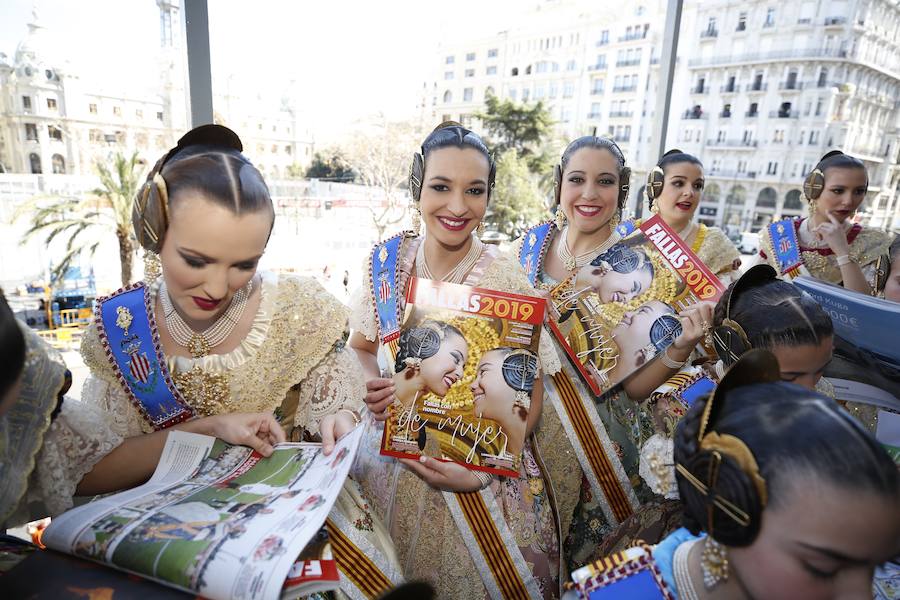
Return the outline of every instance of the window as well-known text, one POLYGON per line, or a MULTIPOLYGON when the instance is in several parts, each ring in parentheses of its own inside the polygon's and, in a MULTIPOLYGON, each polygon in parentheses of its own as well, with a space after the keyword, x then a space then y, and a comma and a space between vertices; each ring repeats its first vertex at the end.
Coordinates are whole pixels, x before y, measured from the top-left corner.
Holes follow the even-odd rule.
POLYGON ((31 141, 38 141, 38 137, 37 128, 36 124, 26 123, 25 126, 26 140, 31 141))
POLYGON ((811 131, 809 137, 809 145, 817 145, 819 142, 819 136, 820 132, 816 131, 811 131))
POLYGON ((550 99, 554 99, 557 97, 558 91, 558 85, 556 81, 550 83, 549 88, 548 95, 550 99))
POLYGON ((164 113, 160 111, 161 112, 157 112, 156 115, 157 120, 162 121, 163 121, 164 113))
MULTIPOLYGON (((805 130, 801 130, 799 141, 799 144, 804 144, 805 136, 805 130)), ((805 169, 804 172, 805 173, 806 173, 805 169)))
POLYGON ((498 49, 494 48, 496 49, 489 49, 487 53, 487 57, 490 58, 496 58, 498 55, 498 49))
POLYGON ((484 93, 485 98, 486 98, 490 96, 494 96, 495 94, 494 88, 490 86, 487 86, 484 93))
POLYGON ((595 95, 602 94, 604 91, 604 79, 597 79, 593 81, 592 89, 591 93, 595 95))
POLYGON ((47 106, 49 110, 57 110, 58 106, 57 101, 55 98, 47 98, 47 106))
POLYGON ((135 115, 137 119, 143 119, 144 114, 142 109, 136 109, 135 111, 135 115))
POLYGON ((443 103, 448 103, 452 102, 452 92, 448 89, 443 95, 443 103))
POLYGON ((820 71, 818 79, 817 87, 826 87, 827 83, 828 70, 824 68, 820 71))
POLYGON ((773 138, 773 143, 783 143, 784 139, 784 130, 775 130, 773 138))
POLYGON ((602 30, 598 44, 599 45, 604 45, 609 43, 609 30, 602 30))
POLYGON ((65 166, 65 161, 63 157, 59 154, 54 154, 52 157, 52 172, 55 174, 65 174, 66 171, 65 166))
POLYGON ((473 98, 473 88, 465 88, 463 91, 463 101, 467 102, 471 102, 473 98))
POLYGON ((516 101, 517 99, 517 91, 514 87, 509 90, 509 96, 512 101, 516 101))
POLYGON ((719 130, 717 134, 717 138, 716 141, 719 142, 724 142, 726 134, 724 130, 719 130))
POLYGON ((567 107, 563 107, 560 111, 560 120, 563 122, 567 122, 571 121, 571 109, 567 107))
POLYGON ((778 166, 778 162, 769 162, 767 166, 767 174, 772 175, 777 175, 778 166))
POLYGON ((454 79, 454 72, 452 71, 446 71, 444 74, 444 79, 446 80, 450 80, 454 79))
POLYGON ((22 96, 23 109, 26 110, 31 110, 32 106, 32 101, 30 96, 22 96))
POLYGON ((716 34, 717 28, 717 21, 716 17, 709 17, 706 31, 708 35, 712 36, 716 34))
POLYGON ((724 104, 721 116, 724 118, 727 118, 731 117, 731 109, 732 105, 729 103, 725 103, 727 104, 724 104))
POLYGON ((466 57, 466 61, 469 62, 474 61, 476 57, 476 55, 473 51, 472 53, 467 53, 466 57))
POLYGON ((569 98, 573 97, 574 93, 574 84, 571 80, 564 83, 563 96, 565 98, 569 98))
POLYGON ((736 31, 746 31, 747 12, 741 12, 739 15, 736 31))
POLYGON ((60 128, 50 125, 48 128, 48 134, 50 138, 54 140, 61 141, 62 139, 62 131, 60 128))
POLYGON ((540 100, 544 99, 546 94, 544 85, 539 85, 535 87, 535 92, 534 96, 536 100, 540 100))
POLYGON ((495 66, 488 66, 486 70, 486 75, 490 76, 492 75, 496 75, 497 71, 497 67, 495 66))
POLYGON ((451 55, 452 56, 447 56, 445 60, 445 64, 449 65, 455 63, 455 57, 451 55))
POLYGON ((516 77, 514 76, 518 76, 519 72, 519 71, 517 67, 513 67, 511 70, 511 76, 516 77))
POLYGON ((766 28, 774 26, 775 22, 775 8, 768 8, 765 21, 763 25, 766 28))
POLYGON ((89 113, 92 114, 97 114, 98 111, 96 103, 90 103, 89 106, 89 113))
POLYGON ((113 109, 113 114, 116 116, 121 116, 121 107, 119 106, 114 106, 113 109))
POLYGON ((541 61, 536 64, 536 72, 539 73, 544 73, 548 71, 548 63, 545 61, 541 61))
POLYGON ((577 63, 574 59, 573 60, 569 60, 567 63, 567 71, 575 71, 577 67, 577 63))
POLYGON ((524 102, 528 102, 530 98, 530 88, 523 88, 522 93, 522 101, 524 102))
POLYGON ((599 118, 601 110, 601 103, 592 103, 591 106, 590 112, 588 116, 590 118, 599 118))
POLYGON ((42 174, 42 168, 41 161, 39 155, 35 153, 31 153, 29 156, 30 168, 32 174, 42 174))
POLYGON ((758 113, 758 103, 751 103, 749 107, 749 112, 748 110, 747 116, 752 117, 757 115, 758 113))
POLYGON ((465 77, 469 78, 470 77, 474 77, 475 73, 475 70, 473 69, 466 69, 465 72, 465 77))
POLYGON ((757 73, 754 78, 752 86, 752 91, 759 91, 763 90, 763 73, 757 73))
POLYGON ((92 142, 98 143, 103 141, 103 134, 101 130, 97 129, 91 129, 89 132, 89 141, 92 142))
POLYGON ((819 98, 817 102, 815 112, 815 116, 820 116, 822 112, 823 106, 823 99, 819 98))

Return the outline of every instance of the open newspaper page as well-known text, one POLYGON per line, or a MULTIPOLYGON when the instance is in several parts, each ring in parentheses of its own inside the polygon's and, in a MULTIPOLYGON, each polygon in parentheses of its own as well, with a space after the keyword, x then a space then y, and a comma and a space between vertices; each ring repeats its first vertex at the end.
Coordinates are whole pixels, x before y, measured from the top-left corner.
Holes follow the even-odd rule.
POLYGON ((362 429, 358 428, 340 440, 329 457, 323 455, 319 444, 286 443, 277 445, 268 459, 243 446, 232 446, 211 437, 177 431, 170 432, 159 465, 150 480, 142 486, 89 503, 55 518, 42 539, 49 548, 90 559, 213 599, 280 598, 288 575, 302 550, 318 534, 346 478, 356 452, 362 429))
POLYGON ((610 390, 666 349, 682 332, 677 313, 700 300, 717 301, 725 287, 658 215, 641 224, 633 233, 598 256, 551 292, 550 327, 593 392, 599 396, 610 390))
POLYGON ((538 345, 547 303, 542 299, 453 284, 413 278, 410 283, 404 319, 398 339, 389 343, 390 365, 397 398, 384 429, 382 453, 390 456, 414 458, 423 455, 455 461, 469 468, 512 476, 518 473, 517 459, 524 445, 527 419, 534 382, 538 371, 538 345))

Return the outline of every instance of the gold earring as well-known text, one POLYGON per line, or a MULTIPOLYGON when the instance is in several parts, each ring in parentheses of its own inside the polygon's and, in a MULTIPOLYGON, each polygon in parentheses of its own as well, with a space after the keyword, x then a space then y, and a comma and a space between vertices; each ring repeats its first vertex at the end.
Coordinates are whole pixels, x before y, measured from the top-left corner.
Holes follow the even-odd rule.
POLYGON ((513 407, 515 409, 523 409, 529 411, 531 398, 528 392, 521 390, 516 391, 513 407))
POLYGON ((719 584, 728 580, 729 574, 729 566, 726 549, 708 534, 704 542, 704 547, 701 556, 701 568, 705 587, 709 590, 719 584))
POLYGON ((817 199, 813 199, 808 201, 808 211, 809 217, 814 217, 817 212, 817 199))
POLYGON ((619 224, 621 219, 620 216, 621 212, 617 209, 611 217, 609 221, 609 226, 611 234, 615 231, 619 224))
POLYGON ((657 202, 653 202, 650 207, 650 212, 654 214, 659 214, 659 210, 657 202))
POLYGON ((415 234, 419 235, 421 231, 421 212, 418 206, 415 206, 413 210, 412 221, 412 229, 415 234))
POLYGON ((484 221, 480 221, 478 226, 476 230, 476 234, 478 238, 483 238, 485 233, 485 225, 484 221))
POLYGON ((144 266, 144 283, 151 286, 161 275, 162 269, 159 255, 146 249, 143 256, 144 266))
POLYGON ((558 205, 556 209, 555 218, 555 222, 557 229, 561 230, 567 223, 567 218, 565 214, 560 205, 558 205))

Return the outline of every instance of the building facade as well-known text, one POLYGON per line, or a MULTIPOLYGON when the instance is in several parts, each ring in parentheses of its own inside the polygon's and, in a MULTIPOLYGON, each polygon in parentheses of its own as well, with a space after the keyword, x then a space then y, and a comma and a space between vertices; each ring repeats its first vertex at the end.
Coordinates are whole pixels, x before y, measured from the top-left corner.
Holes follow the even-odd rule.
POLYGON ((693 3, 686 14, 695 27, 680 41, 686 58, 674 90, 683 104, 670 132, 669 142, 703 158, 708 182, 700 208, 700 217, 708 223, 755 231, 777 218, 806 213, 801 183, 825 152, 837 148, 864 160, 870 174, 869 194, 859 213, 860 220, 878 228, 899 229, 900 144, 898 140, 900 77, 900 10, 896 3, 879 0, 841 0, 776 3, 768 1, 713 0, 693 3))
MULTIPOLYGON (((92 174, 97 161, 107 160, 113 152, 131 153, 136 150, 146 162, 153 162, 188 129, 183 37, 179 0, 156 0, 160 18, 160 45, 157 53, 158 73, 149 79, 154 88, 124 91, 113 89, 114 79, 103 83, 83 80, 76 65, 69 64, 53 33, 43 26, 36 12, 12 60, 0 55, 0 172, 39 174, 92 174)), ((268 102, 258 95, 250 96, 234 90, 254 89, 228 80, 214 98, 216 120, 235 129, 244 142, 246 153, 266 176, 281 177, 309 163, 313 148, 312 137, 298 110, 297 96, 291 88, 277 102, 268 102)))
MULTIPOLYGON (((870 172, 870 192, 858 218, 875 227, 900 230, 900 142, 898 138, 900 86, 900 6, 886 0, 806 0, 781 4, 766 0, 687 0, 683 12, 666 144, 700 156, 706 168, 707 184, 698 217, 709 224, 756 231, 773 219, 806 213, 801 181, 826 151, 837 147, 864 160, 870 172)), ((520 14, 517 24, 489 38, 455 41, 440 48, 431 84, 426 85, 422 113, 433 121, 452 119, 477 126, 473 115, 482 110, 488 92, 513 101, 542 101, 549 107, 559 135, 567 140, 595 131, 616 138, 633 168, 631 207, 642 196, 644 178, 657 159, 657 144, 651 137, 659 79, 659 58, 666 15, 664 2, 628 2, 617 8, 570 0, 545 0, 533 10, 520 14)))

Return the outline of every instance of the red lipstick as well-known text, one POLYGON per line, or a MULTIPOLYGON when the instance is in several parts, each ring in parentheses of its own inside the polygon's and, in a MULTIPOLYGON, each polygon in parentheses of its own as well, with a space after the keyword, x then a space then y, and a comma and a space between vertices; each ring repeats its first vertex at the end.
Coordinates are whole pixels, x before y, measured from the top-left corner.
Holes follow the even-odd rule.
POLYGON ((221 302, 221 300, 212 300, 205 298, 191 296, 191 297, 194 302, 201 310, 208 311, 212 311, 216 309, 221 302))

